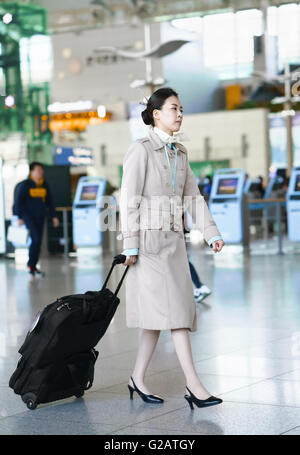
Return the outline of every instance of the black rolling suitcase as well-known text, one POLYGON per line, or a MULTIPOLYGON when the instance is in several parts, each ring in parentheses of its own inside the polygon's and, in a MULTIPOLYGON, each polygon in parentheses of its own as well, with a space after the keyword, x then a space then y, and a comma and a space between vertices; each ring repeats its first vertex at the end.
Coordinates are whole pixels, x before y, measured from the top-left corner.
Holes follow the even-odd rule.
POLYGON ((9 385, 22 399, 29 409, 35 409, 39 403, 46 403, 73 396, 80 397, 92 386, 94 377, 94 366, 99 354, 94 348, 105 333, 115 313, 120 301, 117 295, 122 284, 129 267, 127 266, 117 287, 115 292, 110 291, 106 286, 115 265, 125 262, 127 256, 121 255, 115 256, 109 272, 101 290, 97 291, 89 291, 84 294, 69 295, 60 298, 47 306, 38 314, 19 351, 21 357, 14 372, 10 378, 9 385))

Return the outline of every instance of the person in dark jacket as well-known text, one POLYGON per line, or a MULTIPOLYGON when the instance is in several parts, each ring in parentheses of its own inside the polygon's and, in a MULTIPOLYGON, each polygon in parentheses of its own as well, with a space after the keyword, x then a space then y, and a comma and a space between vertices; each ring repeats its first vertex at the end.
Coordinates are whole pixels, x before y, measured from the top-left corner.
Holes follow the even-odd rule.
POLYGON ((54 226, 55 227, 59 226, 59 221, 57 217, 51 191, 48 184, 44 179, 44 169, 42 164, 38 162, 32 162, 30 165, 30 174, 28 178, 19 184, 16 195, 14 207, 14 212, 19 218, 18 223, 21 227, 24 223, 29 231, 31 239, 31 244, 29 248, 29 259, 27 265, 29 269, 29 273, 33 275, 42 273, 36 266, 38 261, 41 247, 44 223, 47 207, 54 226))

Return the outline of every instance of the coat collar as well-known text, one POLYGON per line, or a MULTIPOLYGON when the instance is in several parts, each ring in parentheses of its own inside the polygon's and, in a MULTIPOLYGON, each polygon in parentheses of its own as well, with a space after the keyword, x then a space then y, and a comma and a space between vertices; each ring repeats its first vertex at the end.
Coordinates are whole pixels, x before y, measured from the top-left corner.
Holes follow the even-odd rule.
MULTIPOLYGON (((163 149, 164 145, 163 142, 158 135, 154 132, 153 128, 151 128, 150 127, 148 136, 152 147, 154 150, 158 150, 163 149)), ((186 153, 186 149, 185 148, 182 144, 175 142, 175 147, 182 152, 186 153)))

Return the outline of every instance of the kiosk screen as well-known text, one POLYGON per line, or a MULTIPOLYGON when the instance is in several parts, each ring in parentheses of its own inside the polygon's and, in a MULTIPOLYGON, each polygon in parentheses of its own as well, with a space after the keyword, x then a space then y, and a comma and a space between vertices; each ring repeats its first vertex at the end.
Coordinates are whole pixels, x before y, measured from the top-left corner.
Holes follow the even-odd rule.
POLYGON ((99 186, 97 185, 86 185, 82 187, 82 189, 80 197, 80 201, 92 201, 96 200, 98 190, 99 186))
POLYGON ((294 191, 296 192, 300 192, 300 174, 298 174, 297 176, 296 174, 295 186, 294 191))
POLYGON ((217 194, 220 195, 224 195, 229 194, 231 195, 236 193, 238 182, 238 178, 221 178, 218 183, 217 194))

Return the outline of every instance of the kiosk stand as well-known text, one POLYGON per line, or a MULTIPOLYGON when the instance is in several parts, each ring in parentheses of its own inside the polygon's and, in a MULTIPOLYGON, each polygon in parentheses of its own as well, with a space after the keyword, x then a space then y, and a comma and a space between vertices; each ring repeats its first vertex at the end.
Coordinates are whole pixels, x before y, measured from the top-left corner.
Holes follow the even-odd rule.
POLYGON ((247 207, 247 196, 244 192, 244 185, 246 174, 243 169, 218 169, 214 175, 211 193, 209 203, 209 207, 214 220, 225 242, 229 244, 237 244, 241 243, 245 247, 249 246, 248 210, 247 207))
POLYGON ((287 215, 288 235, 290 241, 296 242, 300 242, 300 168, 294 168, 291 175, 287 195, 287 215))
POLYGON ((102 230, 99 224, 100 215, 102 204, 101 205, 102 199, 105 193, 106 181, 103 177, 81 177, 78 182, 72 209, 73 225, 73 240, 74 244, 77 248, 77 253, 82 252, 87 254, 87 249, 92 249, 88 252, 94 254, 101 253, 102 235, 102 230))
MULTIPOLYGON (((279 199, 286 198, 286 194, 283 187, 284 183, 284 179, 281 175, 277 175, 272 177, 269 182, 266 188, 264 198, 265 200, 272 199, 279 199)), ((264 216, 266 224, 266 232, 273 232, 274 227, 274 223, 278 223, 278 215, 277 210, 280 210, 280 214, 282 218, 284 217, 285 209, 284 205, 282 205, 277 209, 275 205, 264 206, 264 216)), ((279 229, 279 227, 276 228, 279 229)))
MULTIPOLYGON (((256 234, 260 230, 267 233, 267 224, 264 215, 264 208, 263 203, 255 203, 248 203, 248 218, 250 233, 256 234)), ((247 196, 248 201, 251 200, 257 200, 261 199, 263 202, 264 194, 259 178, 254 179, 249 176, 244 187, 244 192, 247 196)))
POLYGON ((283 187, 284 180, 282 176, 278 175, 275 175, 277 176, 271 178, 267 187, 265 191, 264 199, 275 198, 279 198, 284 196, 284 192, 283 187))

